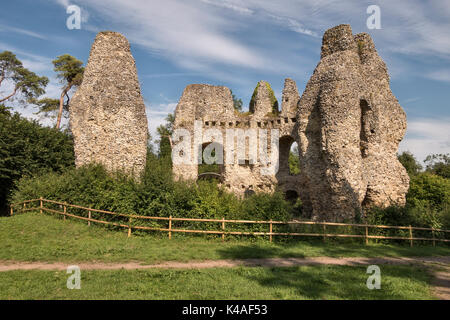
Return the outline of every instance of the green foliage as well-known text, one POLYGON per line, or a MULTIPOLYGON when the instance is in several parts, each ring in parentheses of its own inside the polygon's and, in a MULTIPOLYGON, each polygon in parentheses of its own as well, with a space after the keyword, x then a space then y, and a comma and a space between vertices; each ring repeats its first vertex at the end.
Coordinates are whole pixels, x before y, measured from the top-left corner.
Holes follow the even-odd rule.
MULTIPOLYGON (((43 197, 52 200, 57 200, 120 213, 126 213, 150 216, 226 219, 240 219, 289 220, 292 210, 292 205, 284 200, 282 194, 257 194, 244 199, 241 199, 217 186, 214 181, 200 181, 196 183, 176 182, 172 179, 171 167, 169 162, 150 153, 145 171, 139 182, 120 173, 109 174, 100 165, 91 165, 76 169, 72 168, 65 170, 62 174, 54 173, 46 173, 36 177, 25 177, 18 182, 16 191, 11 198, 12 202, 18 202, 28 199, 43 197)), ((178 227, 189 228, 218 228, 217 223, 178 222, 178 227)), ((232 230, 259 230, 262 226, 244 225, 231 225, 226 228, 232 230)), ((112 216, 104 215, 104 219, 111 220, 112 216)), ((159 225, 165 227, 164 221, 159 225)), ((153 225, 158 222, 148 222, 153 225)))
POLYGON ((68 54, 63 55, 59 56, 54 60, 52 62, 54 66, 54 71, 58 74, 57 77, 66 85, 72 83, 73 85, 77 85, 81 84, 83 76, 84 71, 83 62, 79 60, 68 54))
POLYGON ((243 104, 242 99, 238 99, 232 92, 231 90, 231 92, 233 100, 233 105, 235 110, 239 112, 242 112, 242 108, 243 104))
POLYGON ((19 101, 24 102, 31 102, 38 97, 45 93, 44 89, 47 85, 49 81, 47 77, 41 77, 25 68, 20 60, 10 51, 5 51, 0 53, 0 86, 5 80, 12 82, 14 86, 13 91, 5 96, 0 98, 0 102, 17 97, 18 94, 21 98, 19 101))
POLYGON ((397 157, 400 162, 405 168, 406 169, 409 176, 413 176, 417 174, 422 170, 422 166, 416 159, 413 154, 407 151, 406 151, 397 157))
POLYGON ((426 173, 421 173, 411 179, 410 184, 410 188, 407 197, 407 202, 414 206, 424 206, 433 208, 439 211, 445 209, 446 206, 450 205, 450 180, 442 177, 425 172, 426 173))
POLYGON ((59 79, 63 86, 60 98, 59 100, 48 98, 41 99, 34 102, 39 108, 39 112, 47 115, 57 112, 57 117, 56 128, 60 128, 61 118, 65 112, 67 115, 70 100, 69 93, 72 88, 81 85, 84 72, 83 62, 68 54, 60 55, 54 60, 52 62, 54 66, 54 70, 57 74, 57 78, 59 79), (68 99, 64 103, 64 96, 68 99))
POLYGON ((0 203, 2 206, 1 210, 5 210, 6 199, 13 188, 16 181, 23 176, 30 176, 49 171, 61 172, 64 168, 74 166, 73 144, 72 139, 67 133, 59 131, 39 125, 36 121, 30 121, 21 117, 18 113, 11 114, 4 106, 0 105, 0 203))
POLYGON ((159 149, 158 154, 160 158, 164 158, 168 161, 170 161, 171 155, 171 151, 170 136, 172 135, 175 118, 174 114, 170 113, 169 113, 166 118, 166 123, 157 127, 157 134, 159 135, 159 139, 157 142, 159 145, 159 149))
POLYGON ((427 157, 424 162, 427 164, 426 169, 426 171, 435 174, 444 178, 450 179, 450 155, 448 154, 434 154, 427 156, 427 157))
MULTIPOLYGON (((39 110, 37 113, 42 113, 46 116, 54 117, 54 112, 59 109, 60 105, 60 100, 46 97, 41 99, 35 99, 32 103, 38 106, 39 110)), ((63 111, 68 111, 67 109, 63 111)))
POLYGON ((288 160, 290 173, 292 175, 296 175, 300 173, 300 166, 299 155, 298 146, 295 146, 293 150, 289 152, 289 156, 288 160))
POLYGON ((407 202, 405 207, 390 207, 385 209, 375 208, 371 209, 368 214, 368 222, 372 224, 403 225, 409 225, 421 227, 450 229, 450 180, 426 172, 422 172, 412 177, 410 183, 410 188, 407 197, 407 202))
MULTIPOLYGON (((272 89, 269 83, 266 82, 266 87, 269 92, 270 102, 271 100, 272 112, 273 114, 277 114, 279 112, 278 107, 278 102, 272 89)), ((252 114, 253 113, 255 112, 256 98, 258 90, 261 84, 259 82, 253 92, 251 100, 250 99, 249 110, 252 114)))

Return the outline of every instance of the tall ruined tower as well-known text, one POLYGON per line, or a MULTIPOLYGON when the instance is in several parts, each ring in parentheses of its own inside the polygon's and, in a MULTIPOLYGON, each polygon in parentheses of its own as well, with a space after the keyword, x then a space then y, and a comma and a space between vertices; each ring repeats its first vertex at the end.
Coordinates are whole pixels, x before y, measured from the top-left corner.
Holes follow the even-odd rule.
POLYGON ((111 32, 100 32, 96 36, 85 71, 83 80, 81 85, 70 102, 70 127, 74 137, 75 154, 77 167, 93 162, 102 164, 109 170, 121 170, 133 174, 137 177, 145 168, 147 148, 148 128, 144 102, 140 90, 135 63, 127 39, 119 33, 111 32))
POLYGON ((321 220, 344 220, 352 218, 365 207, 397 205, 404 205, 409 183, 409 179, 405 169, 397 159, 396 152, 406 130, 406 116, 390 89, 388 72, 385 64, 378 54, 370 36, 364 33, 353 36, 350 25, 340 25, 326 31, 323 37, 321 59, 308 83, 299 103, 297 115, 299 122, 298 126, 301 170, 306 176, 309 200, 312 206, 312 217, 321 220))

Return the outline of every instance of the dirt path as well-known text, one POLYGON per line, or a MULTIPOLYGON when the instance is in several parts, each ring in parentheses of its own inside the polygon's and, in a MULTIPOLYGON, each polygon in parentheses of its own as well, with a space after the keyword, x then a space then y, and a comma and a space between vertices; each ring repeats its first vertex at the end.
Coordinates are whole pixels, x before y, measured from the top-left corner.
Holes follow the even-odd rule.
POLYGON ((250 267, 284 267, 310 265, 346 265, 350 266, 355 265, 386 264, 404 265, 412 264, 433 263, 450 265, 450 256, 443 256, 439 257, 405 257, 399 258, 385 257, 373 258, 351 257, 342 258, 322 257, 294 258, 277 258, 255 259, 215 260, 198 261, 182 262, 170 261, 157 264, 144 264, 136 262, 118 263, 89 262, 69 263, 55 262, 57 263, 36 262, 0 261, 0 272, 15 270, 66 270, 69 265, 77 265, 83 270, 107 270, 124 269, 128 270, 139 269, 151 269, 155 268, 168 269, 192 269, 245 266, 250 267))
POLYGON ((58 262, 54 263, 36 262, 0 261, 0 272, 16 270, 66 270, 69 265, 76 265, 82 270, 112 270, 123 269, 127 270, 146 269, 193 269, 212 268, 235 267, 243 266, 250 267, 284 267, 314 265, 342 265, 351 266, 384 264, 397 265, 423 265, 428 267, 430 271, 434 276, 432 283, 434 295, 439 299, 450 300, 450 256, 443 256, 439 257, 403 257, 399 258, 387 257, 370 258, 354 257, 339 258, 325 257, 291 258, 242 259, 232 260, 216 260, 181 262, 170 261, 157 264, 149 264, 147 265, 136 262, 118 263, 112 263, 94 262, 66 263, 58 262))

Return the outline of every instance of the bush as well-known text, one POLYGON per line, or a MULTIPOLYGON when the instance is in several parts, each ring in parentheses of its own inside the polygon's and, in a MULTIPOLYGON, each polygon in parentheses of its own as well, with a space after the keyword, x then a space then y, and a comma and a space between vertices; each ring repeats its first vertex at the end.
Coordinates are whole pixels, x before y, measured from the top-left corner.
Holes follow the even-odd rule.
POLYGON ((31 121, 21 117, 18 113, 13 114, 8 111, 4 106, 0 105, 0 213, 5 211, 7 203, 6 201, 14 187, 15 182, 23 176, 30 176, 47 172, 61 172, 65 168, 74 166, 73 142, 71 136, 66 132, 61 132, 58 130, 42 126, 35 121, 31 121))
POLYGON ((405 207, 391 207, 383 209, 378 208, 374 208, 370 210, 367 216, 367 222, 371 224, 380 224, 404 226, 410 225, 419 227, 438 228, 450 229, 450 181, 442 177, 425 172, 421 172, 411 177, 410 188, 406 198, 406 203, 405 207))
MULTIPOLYGON (((46 173, 39 176, 22 178, 17 185, 17 189, 12 196, 11 201, 16 202, 42 197, 49 199, 113 212, 149 216, 218 219, 271 220, 287 220, 291 219, 292 205, 284 200, 282 193, 268 194, 257 194, 247 198, 241 199, 219 187, 213 181, 183 182, 173 182, 170 164, 150 153, 145 172, 139 182, 120 173, 109 174, 101 165, 89 165, 78 169, 72 168, 66 169, 62 174, 54 173, 46 173)), ((176 221, 176 228, 217 229, 221 226, 214 222, 209 223, 199 222, 182 222, 176 221)), ((228 224, 226 230, 260 230, 260 225, 228 224)), ((156 222, 139 220, 139 224, 143 225, 167 227, 167 221, 156 222)), ((121 220, 110 215, 101 214, 102 219, 113 221, 121 220)))

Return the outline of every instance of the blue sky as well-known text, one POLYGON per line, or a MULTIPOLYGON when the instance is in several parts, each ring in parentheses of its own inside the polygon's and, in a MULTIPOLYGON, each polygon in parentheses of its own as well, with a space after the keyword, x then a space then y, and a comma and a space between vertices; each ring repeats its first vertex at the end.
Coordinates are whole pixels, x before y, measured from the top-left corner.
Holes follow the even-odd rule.
MULTIPOLYGON (((156 128, 175 107, 185 86, 191 83, 205 83, 228 86, 247 105, 258 80, 269 81, 280 101, 284 78, 289 77, 295 80, 301 93, 320 58, 321 36, 326 29, 342 23, 350 23, 354 33, 366 32, 372 35, 379 53, 386 62, 391 76, 391 88, 408 116, 408 132, 399 149, 412 151, 420 161, 429 153, 450 153, 450 0, 371 1, 319 0, 249 0, 245 1, 229 0, 109 0, 15 0, 2 3, 0 14, 0 51, 12 50, 28 68, 40 75, 46 75, 51 81, 47 88, 47 96, 59 97, 60 86, 52 69, 51 59, 66 52, 86 62, 97 31, 110 30, 122 33, 129 39, 136 62, 143 95, 146 103, 150 129, 153 136, 156 128), (78 5, 82 10, 81 30, 68 30, 66 7, 71 4, 78 5), (381 29, 369 30, 366 25, 368 5, 378 5, 381 10, 381 29)), ((34 117, 32 108, 15 107, 26 116, 34 117)), ((5 85, 0 88, 0 94, 9 88, 5 85)))

